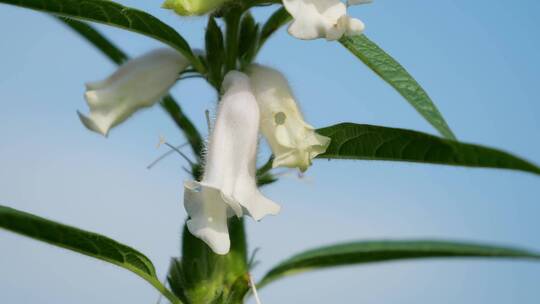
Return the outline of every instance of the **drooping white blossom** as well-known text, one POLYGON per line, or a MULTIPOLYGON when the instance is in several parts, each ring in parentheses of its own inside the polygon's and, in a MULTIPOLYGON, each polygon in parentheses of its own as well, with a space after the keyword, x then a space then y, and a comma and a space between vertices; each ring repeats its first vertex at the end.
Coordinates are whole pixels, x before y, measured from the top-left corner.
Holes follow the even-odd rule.
POLYGON ((160 100, 177 80, 179 73, 189 65, 189 61, 184 56, 172 49, 157 49, 137 58, 128 61, 121 66, 110 76, 104 80, 86 84, 85 98, 90 109, 90 114, 86 116, 78 112, 81 122, 89 129, 106 136, 111 128, 123 122, 140 109, 152 106, 160 100))
MULTIPOLYGON (((343 35, 350 36, 361 34, 365 27, 364 23, 358 19, 352 18, 347 15, 347 6, 339 0, 282 0, 286 9, 294 18, 287 31, 293 36, 300 39, 308 40, 320 38, 325 38, 328 40, 335 40, 340 39, 343 35)), ((349 0, 348 5, 364 4, 372 1, 369 0, 349 0)))
POLYGON ((230 71, 226 76, 223 83, 224 94, 220 103, 215 124, 211 133, 205 162, 204 174, 201 182, 190 181, 185 183, 184 205, 190 218, 187 223, 187 227, 192 234, 201 239, 217 254, 225 254, 229 251, 230 243, 227 226, 227 218, 235 215, 239 217, 245 214, 259 220, 268 215, 274 215, 279 212, 280 206, 262 195, 256 185, 256 156, 258 143, 259 121, 259 108, 252 92, 249 80, 245 74, 235 71, 230 71))
POLYGON ((285 77, 275 69, 259 65, 253 65, 248 68, 252 86, 261 112, 261 129, 274 154, 273 167, 281 166, 294 168, 298 168, 303 172, 310 166, 314 157, 325 152, 330 142, 330 138, 317 134, 312 126, 305 122, 285 77))

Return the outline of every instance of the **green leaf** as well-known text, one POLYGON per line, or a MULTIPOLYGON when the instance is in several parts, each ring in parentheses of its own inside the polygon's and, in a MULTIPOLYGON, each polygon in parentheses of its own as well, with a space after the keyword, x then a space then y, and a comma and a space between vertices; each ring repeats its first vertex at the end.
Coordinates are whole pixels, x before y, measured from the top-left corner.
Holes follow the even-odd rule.
POLYGON ((0 205, 0 227, 19 234, 60 247, 111 263, 128 270, 136 274, 148 282, 153 286, 173 303, 181 303, 175 296, 162 285, 156 276, 155 268, 150 260, 141 253, 129 247, 104 236, 55 222, 24 212, 0 205))
POLYGON ((348 123, 340 124, 320 129, 316 132, 331 138, 331 142, 326 152, 317 158, 334 159, 350 159, 373 160, 403 161, 425 163, 473 167, 498 168, 524 171, 540 175, 540 168, 529 162, 506 152, 478 145, 462 143, 452 140, 446 139, 415 131, 377 126, 348 123))
POLYGON ((256 38, 256 34, 258 31, 256 22, 252 14, 248 10, 242 17, 240 23, 240 33, 239 40, 238 53, 239 57, 246 53, 252 44, 257 44, 256 38))
MULTIPOLYGON (((127 55, 114 44, 91 26, 83 22, 60 17, 58 19, 91 43, 98 49, 102 51, 107 57, 117 64, 120 64, 129 59, 127 55)), ((204 144, 200 134, 189 118, 184 114, 179 104, 169 95, 165 96, 160 104, 182 131, 187 139, 194 153, 198 157, 200 157, 204 144)), ((196 176, 196 171, 192 173, 196 176)))
POLYGON ((225 35, 225 42, 226 54, 225 63, 226 69, 225 73, 231 70, 235 70, 237 67, 238 52, 239 44, 240 24, 242 13, 243 13, 240 7, 234 7, 236 6, 230 8, 224 17, 226 26, 225 35))
POLYGON ((261 48, 270 36, 271 36, 280 28, 290 21, 291 21, 291 17, 284 7, 281 7, 273 13, 264 25, 261 31, 259 43, 259 48, 261 48))
POLYGON ((251 64, 256 53, 258 47, 259 33, 259 26, 256 22, 252 15, 247 11, 242 18, 240 30, 238 56, 240 60, 242 68, 244 68, 251 64))
POLYGON ((165 96, 160 104, 165 111, 166 111, 176 124, 182 131, 184 135, 189 142, 195 156, 200 159, 204 145, 202 138, 199 132, 188 117, 185 115, 180 106, 170 95, 165 96))
POLYGON ((454 135, 439 111, 426 92, 410 74, 397 61, 364 35, 358 35, 360 36, 344 37, 339 41, 345 47, 385 81, 393 87, 434 127, 445 137, 451 139, 455 139, 454 135))
POLYGON ((205 36, 206 56, 208 64, 208 69, 209 79, 214 87, 220 89, 223 76, 223 70, 225 51, 223 33, 212 15, 208 17, 208 23, 205 36))
POLYGON ((414 240, 408 241, 368 241, 347 243, 313 249, 296 255, 273 268, 265 275, 259 285, 261 287, 271 282, 288 275, 304 272, 310 270, 356 264, 360 264, 398 260, 428 258, 445 258, 468 257, 495 258, 530 259, 540 261, 540 254, 533 252, 514 248, 470 243, 443 241, 414 240))
POLYGON ((272 155, 267 161, 264 165, 257 169, 256 174, 257 181, 257 185, 260 187, 276 182, 278 179, 269 171, 272 169, 273 159, 274 161, 274 156, 272 155))
POLYGON ((201 72, 204 72, 204 68, 198 59, 193 53, 190 47, 183 37, 172 28, 153 16, 145 12, 124 6, 114 2, 106 0, 0 0, 0 3, 4 3, 45 12, 60 16, 91 21, 113 26, 148 36, 169 45, 177 50, 189 59, 195 68, 201 72))
POLYGON ((108 39, 101 34, 92 27, 86 23, 63 17, 59 17, 58 19, 65 24, 78 33, 106 55, 109 58, 115 63, 119 65, 128 60, 128 56, 122 51, 118 48, 108 39))

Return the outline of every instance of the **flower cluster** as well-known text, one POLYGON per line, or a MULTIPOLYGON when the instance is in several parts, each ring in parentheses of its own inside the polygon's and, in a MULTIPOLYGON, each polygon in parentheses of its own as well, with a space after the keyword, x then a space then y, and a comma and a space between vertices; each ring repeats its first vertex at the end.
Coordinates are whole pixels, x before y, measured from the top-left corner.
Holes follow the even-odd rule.
MULTIPOLYGON (((272 167, 298 168, 302 172, 306 171, 316 156, 325 152, 331 140, 315 132, 315 128, 305 122, 285 77, 275 69, 251 63, 243 72, 232 70, 225 75, 221 87, 222 94, 217 113, 215 124, 210 135, 205 155, 204 172, 200 181, 189 181, 184 183, 184 205, 189 217, 187 224, 188 230, 207 244, 216 254, 227 254, 230 248, 227 221, 229 217, 247 215, 258 221, 268 215, 276 215, 280 209, 279 205, 262 195, 257 186, 256 170, 259 130, 265 137, 274 155, 272 167)), ((151 106, 159 101, 177 81, 179 74, 191 64, 184 56, 171 49, 160 49, 127 62, 105 80, 87 84, 86 100, 90 109, 89 117, 79 113, 82 123, 89 129, 106 136, 110 129, 124 121, 140 109, 151 106)), ((347 15, 347 6, 372 2, 368 0, 348 0, 347 4, 337 0, 283 0, 283 5, 293 19, 287 31, 293 36, 300 39, 318 39, 337 40, 344 36, 357 35, 363 32, 364 23, 347 15)), ((174 10, 181 15, 202 15, 218 9, 230 0, 166 0, 162 7, 174 10)))
MULTIPOLYGON (((268 215, 275 215, 281 210, 279 205, 262 195, 257 186, 256 173, 256 162, 260 129, 274 153, 273 167, 290 167, 305 171, 311 164, 313 158, 326 151, 331 139, 316 133, 313 127, 305 122, 286 80, 282 74, 274 69, 254 64, 247 68, 246 73, 231 71, 225 76, 222 85, 222 95, 218 108, 216 121, 210 135, 206 151, 203 175, 201 181, 189 181, 184 184, 184 205, 189 217, 187 224, 188 230, 207 244, 216 254, 227 254, 230 248, 227 221, 229 217, 247 215, 258 221, 268 215)), ((87 84, 86 99, 90 109, 90 116, 79 115, 84 125, 89 129, 106 136, 111 128, 124 121, 138 110, 152 105, 159 101, 176 81, 179 73, 189 65, 183 56, 171 50, 157 50, 127 62, 108 78, 103 81, 87 84)))
MULTIPOLYGON (((217 254, 226 254, 230 248, 227 221, 229 217, 247 215, 258 221, 267 215, 276 215, 281 207, 261 194, 257 187, 256 169, 259 129, 266 139, 274 155, 272 167, 298 168, 302 172, 306 171, 316 156, 325 152, 331 140, 316 133, 315 128, 305 122, 286 79, 280 72, 268 67, 252 64, 244 72, 231 71, 224 77, 221 87, 222 95, 214 127, 210 135, 205 156, 204 171, 201 181, 189 181, 184 184, 184 205, 189 217, 187 224, 188 230, 207 244, 217 254)), ((86 99, 91 112, 88 116, 78 113, 82 122, 88 129, 107 136, 111 128, 123 122, 140 109, 155 105, 177 81, 179 74, 191 64, 183 55, 171 49, 160 49, 127 62, 105 80, 87 84, 86 99)), ((347 14, 347 6, 371 2, 371 0, 348 0, 347 4, 337 0, 282 0, 285 8, 293 19, 287 31, 294 37, 306 40, 322 38, 335 41, 343 36, 357 35, 363 32, 365 24, 347 14)), ((180 15, 203 15, 217 10, 231 0, 165 0, 163 8, 171 9, 180 15)))
MULTIPOLYGON (((347 14, 347 8, 352 5, 364 4, 372 2, 372 0, 348 0, 346 4, 338 0, 282 0, 284 6, 288 13, 292 16, 293 20, 287 31, 293 36, 300 39, 307 40, 322 38, 329 40, 337 40, 344 36, 360 35, 366 26, 360 19, 352 18, 347 14)), ((172 9, 181 16, 202 15, 214 11, 232 0, 166 0, 163 4, 163 8, 172 9)))
POLYGON ((184 204, 190 218, 186 224, 190 232, 204 241, 218 254, 225 254, 229 251, 230 243, 227 227, 227 217, 247 215, 258 221, 267 215, 274 215, 279 212, 280 206, 262 195, 256 186, 256 160, 259 126, 270 145, 275 156, 273 166, 297 167, 304 172, 311 163, 312 158, 325 151, 331 139, 315 133, 314 128, 304 122, 284 77, 274 69, 255 65, 249 68, 249 75, 236 71, 229 72, 225 77, 222 88, 224 93, 220 102, 217 118, 209 142, 204 174, 201 182, 185 182, 184 204))

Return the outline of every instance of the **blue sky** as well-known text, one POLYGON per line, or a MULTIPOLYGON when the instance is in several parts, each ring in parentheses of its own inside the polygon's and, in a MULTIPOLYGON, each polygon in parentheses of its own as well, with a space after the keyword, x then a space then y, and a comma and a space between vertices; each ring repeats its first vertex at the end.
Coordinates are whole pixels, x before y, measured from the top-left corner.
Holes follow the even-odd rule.
MULTIPOLYGON (((103 78, 114 70, 114 66, 97 51, 49 16, 1 4, 0 21, 3 29, 0 64, 0 203, 106 235, 141 250, 151 258, 163 278, 170 258, 179 254, 179 233, 185 214, 181 203, 183 174, 181 159, 169 158, 149 171, 145 166, 164 151, 154 148, 161 134, 174 144, 185 141, 159 107, 147 110, 114 130, 108 140, 87 131, 79 122, 75 110, 88 111, 82 96, 85 82, 103 78)), ((540 179, 530 174, 500 170, 472 169, 402 163, 355 161, 317 161, 302 181, 292 174, 264 190, 267 196, 282 204, 281 215, 248 225, 250 248, 261 248, 258 256, 261 262, 253 275, 260 277, 269 267, 299 251, 321 245, 349 240, 407 238, 437 238, 495 242, 540 250, 539 221, 540 179)), ((367 23, 367 34, 402 63, 428 91, 460 140, 502 148, 540 164, 538 82, 540 34, 540 1, 526 0, 515 3, 483 0, 425 1, 380 1, 350 9, 352 14, 367 23)), ((295 276, 268 286, 261 293, 263 303, 539 303, 540 264, 513 261, 435 260, 380 264, 323 271, 295 276)), ((282 29, 264 48, 257 61, 281 69, 288 77, 309 122, 319 128, 343 121, 409 128, 434 134, 433 129, 398 95, 337 43, 295 40, 282 29)), ((0 230, 0 301, 7 303, 154 303, 158 294, 141 279, 122 269, 0 230)), ((172 92, 205 134, 204 109, 214 110, 215 95, 204 82, 196 79, 178 83, 172 92)), ((159 7, 160 2, 133 0, 121 3, 145 9, 176 28, 195 47, 202 47, 204 18, 181 19, 159 7)), ((105 34, 134 56, 160 46, 158 42, 130 33, 99 25, 105 34)), ((259 8, 255 16, 265 18, 271 10, 259 8)), ((263 147, 260 159, 265 159, 267 149, 263 147)))

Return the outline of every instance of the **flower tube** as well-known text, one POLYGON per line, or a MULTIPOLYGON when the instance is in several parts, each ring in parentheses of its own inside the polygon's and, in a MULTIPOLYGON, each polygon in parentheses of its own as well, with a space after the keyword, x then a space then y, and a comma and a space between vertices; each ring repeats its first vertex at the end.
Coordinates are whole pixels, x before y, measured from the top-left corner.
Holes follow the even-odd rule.
POLYGON ((90 114, 86 116, 78 112, 80 120, 88 129, 107 136, 111 128, 123 122, 140 109, 152 106, 160 100, 166 94, 176 81, 180 72, 189 65, 189 61, 178 52, 172 49, 158 49, 137 58, 128 61, 121 66, 110 76, 104 80, 86 84, 85 98, 90 109, 90 114))
POLYGON ((248 77, 244 74, 236 71, 231 71, 225 77, 222 88, 225 92, 220 103, 215 125, 210 136, 206 157, 203 177, 201 182, 190 181, 185 183, 184 206, 190 218, 187 222, 188 231, 205 242, 216 254, 227 254, 230 248, 230 242, 227 225, 227 218, 235 215, 239 217, 246 214, 258 221, 267 215, 274 215, 279 212, 280 206, 262 195, 256 185, 256 157, 258 142, 259 120, 259 109, 251 89, 248 77))
POLYGON ((325 152, 330 142, 330 138, 317 134, 312 126, 305 122, 296 102, 286 79, 281 73, 274 69, 258 65, 251 65, 249 71, 251 82, 261 113, 261 129, 274 154, 273 167, 281 166, 295 168, 299 168, 303 173, 310 166, 314 157, 325 152))

